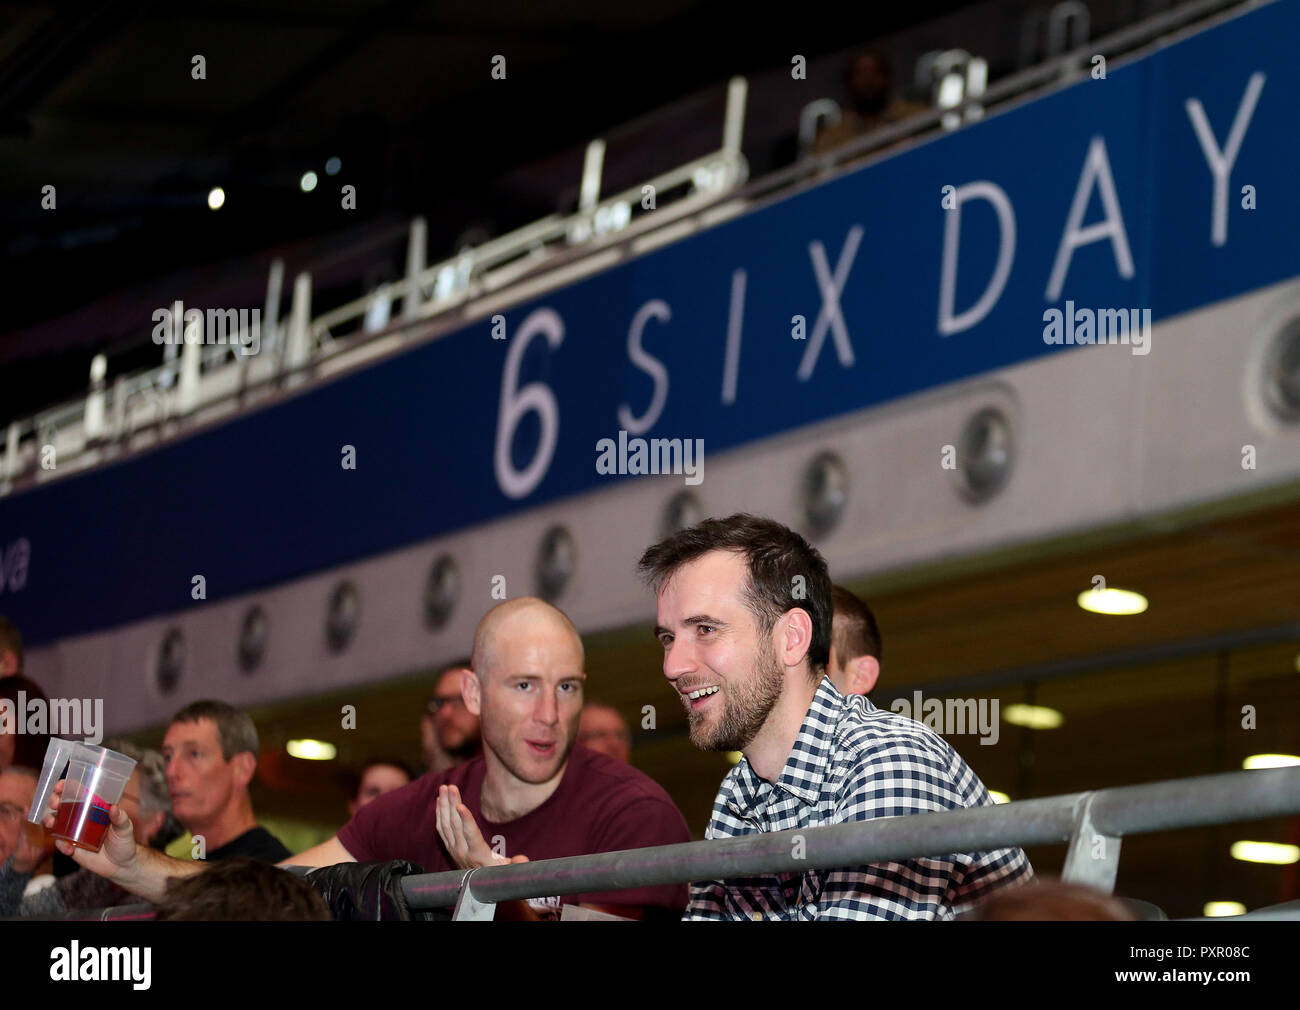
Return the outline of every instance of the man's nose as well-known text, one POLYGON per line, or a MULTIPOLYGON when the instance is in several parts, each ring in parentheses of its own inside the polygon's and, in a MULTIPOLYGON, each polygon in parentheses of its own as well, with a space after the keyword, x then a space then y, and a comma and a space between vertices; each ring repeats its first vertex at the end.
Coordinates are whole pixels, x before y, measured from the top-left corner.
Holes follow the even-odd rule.
POLYGON ((547 725, 554 725, 558 720, 558 704, 552 691, 542 691, 535 707, 535 717, 540 724, 547 725))
POLYGON ((664 673, 668 680, 673 683, 683 675, 691 672, 697 667, 693 648, 687 639, 676 638, 665 653, 664 660, 664 673))

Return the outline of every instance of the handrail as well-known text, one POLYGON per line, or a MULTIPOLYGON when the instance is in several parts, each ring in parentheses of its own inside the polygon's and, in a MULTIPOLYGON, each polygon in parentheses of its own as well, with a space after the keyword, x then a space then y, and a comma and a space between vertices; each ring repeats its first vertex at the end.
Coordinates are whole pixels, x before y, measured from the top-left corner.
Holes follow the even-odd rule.
MULTIPOLYGON (((1106 892, 1112 887, 1098 883, 1081 863, 1096 860, 1094 839, 1103 836, 1117 857, 1120 838, 1131 835, 1300 814, 1300 767, 1232 772, 1104 789, 938 813, 882 818, 836 825, 552 859, 523 863, 407 876, 400 882, 410 907, 420 911, 456 905, 455 919, 491 919, 500 901, 728 879, 741 876, 835 868, 1038 844, 1072 844, 1061 879, 1085 882, 1106 892)), ((44 919, 139 919, 152 917, 150 905, 124 905, 111 908, 34 917, 44 919)), ((1300 901, 1263 910, 1264 918, 1300 918, 1300 901)), ((295 866, 288 869, 301 875, 308 868, 295 866)))
MULTIPOLYGON (((536 897, 676 884, 749 875, 841 867, 1035 844, 1069 843, 1086 816, 1097 835, 1114 840, 1130 835, 1300 813, 1300 767, 1241 771, 1098 790, 939 813, 877 819, 844 824, 480 868, 467 883, 461 870, 404 877, 403 888, 412 909, 447 907, 469 896, 480 905, 536 897)), ((1079 879, 1083 867, 1068 861, 1062 878, 1079 879)))

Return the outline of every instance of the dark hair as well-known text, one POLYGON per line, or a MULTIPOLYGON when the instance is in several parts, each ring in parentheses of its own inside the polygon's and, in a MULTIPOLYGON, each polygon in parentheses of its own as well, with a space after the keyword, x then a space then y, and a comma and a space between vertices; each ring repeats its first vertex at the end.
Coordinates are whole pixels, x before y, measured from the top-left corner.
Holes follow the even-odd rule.
POLYGON ((0 615, 0 652, 9 651, 13 652, 17 660, 17 670, 21 674, 24 664, 24 651, 22 635, 17 627, 5 615, 0 615))
POLYGON ((1024 884, 1002 888, 978 904, 963 912, 960 919, 970 921, 1135 921, 1137 917, 1123 904, 1122 900, 1093 888, 1051 879, 1040 879, 1024 884))
POLYGON ((224 760, 230 761, 236 754, 247 751, 257 757, 259 753, 258 735, 252 719, 244 712, 222 701, 202 700, 189 704, 176 713, 171 720, 172 724, 181 723, 194 723, 204 719, 210 720, 216 725, 224 760))
POLYGON ((836 654, 841 664, 864 655, 880 659, 882 652, 882 643, 876 619, 869 606, 851 591, 839 585, 833 585, 831 591, 833 610, 833 640, 836 654))
MULTIPOLYGON (((50 737, 49 732, 41 733, 26 732, 19 735, 15 725, 13 764, 39 770, 43 767, 45 755, 50 737)), ((15 718, 18 719, 19 693, 23 694, 25 702, 37 697, 48 705, 48 696, 38 684, 24 675, 18 674, 0 678, 0 697, 13 703, 15 718)))
POLYGON ((157 921, 332 921, 332 916, 324 899, 311 885, 291 872, 267 863, 245 858, 234 858, 213 863, 198 874, 168 880, 164 900, 158 906, 157 921))
POLYGON ((400 759, 388 757, 379 757, 368 760, 356 770, 349 770, 342 775, 343 788, 349 798, 355 798, 361 786, 365 773, 375 766, 390 766, 401 770, 407 777, 409 781, 413 781, 420 776, 409 763, 400 759))
POLYGON ((639 561, 639 569, 656 592, 684 565, 710 552, 720 550, 740 553, 748 561, 749 577, 743 595, 763 634, 770 633, 777 619, 794 607, 806 611, 812 622, 812 637, 807 655, 812 677, 820 679, 828 663, 832 624, 831 585, 825 560, 801 535, 773 520, 742 513, 722 519, 711 518, 678 532, 646 550, 639 561), (798 596, 796 586, 803 588, 798 596))

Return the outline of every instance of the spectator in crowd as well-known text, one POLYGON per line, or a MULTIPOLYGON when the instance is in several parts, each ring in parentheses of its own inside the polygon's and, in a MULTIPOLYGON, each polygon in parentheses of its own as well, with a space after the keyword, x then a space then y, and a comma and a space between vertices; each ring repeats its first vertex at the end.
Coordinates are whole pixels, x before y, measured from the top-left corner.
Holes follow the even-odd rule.
MULTIPOLYGON (((743 759, 724 777, 705 836, 712 839, 987 805, 992 802, 983 784, 947 742, 923 725, 874 707, 867 698, 846 698, 825 674, 832 629, 831 585, 824 560, 800 535, 773 521, 743 514, 703 521, 647 549, 639 564, 658 597, 656 634, 664 648, 664 673, 686 707, 692 741, 702 750, 743 751, 743 759), (805 585, 806 592, 792 599, 793 585, 805 585)), ((765 874, 693 884, 687 919, 947 919, 1001 887, 1026 881, 1033 872, 1019 847, 832 869, 811 869, 791 880, 789 875, 765 874)))
POLYGON ((255 859, 236 857, 224 861, 199 874, 170 880, 156 915, 158 921, 333 921, 329 909, 321 895, 309 884, 291 872, 255 859))
POLYGON ((627 723, 615 707, 596 701, 588 701, 583 707, 579 724, 577 742, 588 748, 625 763, 630 762, 631 736, 627 723))
POLYGON ((42 767, 49 738, 48 731, 18 733, 19 726, 23 723, 19 710, 20 706, 26 705, 29 711, 32 700, 38 700, 48 709, 48 697, 40 686, 22 674, 23 664, 23 641, 18 629, 6 618, 0 615, 0 771, 14 764, 37 769, 42 767))
POLYGON ((819 130, 813 149, 815 153, 823 153, 890 123, 894 123, 926 110, 925 104, 894 98, 891 66, 884 55, 874 50, 864 50, 853 57, 844 68, 843 82, 848 101, 842 109, 840 122, 833 124, 827 123, 819 130))
MULTIPOLYGON (((38 864, 36 850, 16 854, 11 865, 0 869, 0 917, 11 915, 31 916, 57 914, 73 909, 96 909, 137 902, 136 898, 109 881, 83 868, 57 880, 54 885, 33 893, 25 890, 38 864)), ((156 751, 139 748, 125 740, 109 740, 105 746, 136 760, 137 764, 124 790, 121 805, 131 819, 137 843, 161 850, 182 832, 171 813, 171 803, 162 755, 156 751)))
POLYGON ((197 839, 202 838, 205 860, 218 861, 239 855, 274 863, 290 855, 288 848, 255 821, 249 789, 256 770, 259 748, 257 731, 249 715, 221 701, 197 701, 175 713, 161 746, 175 819, 197 839))
POLYGON ((18 628, 4 615, 0 615, 0 679, 18 675, 23 672, 24 653, 22 636, 18 628))
POLYGON ((1139 921, 1122 900, 1091 888, 1056 880, 1037 880, 1025 886, 1001 890, 964 913, 960 918, 967 921, 1139 921))
POLYGON ((827 674, 843 695, 869 695, 879 679, 882 644, 875 617, 868 605, 854 594, 842 586, 834 585, 831 589, 833 613, 831 642, 827 674))
POLYGON ((359 775, 355 777, 348 805, 349 818, 361 808, 380 796, 409 784, 415 776, 406 763, 396 759, 380 758, 371 760, 363 766, 359 775))
MULTIPOLYGON (((520 598, 497 605, 483 618, 476 633, 471 676, 463 681, 467 706, 482 722, 484 754, 446 772, 423 776, 410 786, 388 794, 363 807, 335 837, 284 861, 288 864, 312 866, 405 859, 431 872, 685 842, 690 837, 684 818, 661 787, 639 771, 575 743, 585 678, 581 638, 567 616, 539 598, 520 598)), ((127 816, 114 806, 105 846, 97 854, 78 849, 73 858, 148 900, 161 900, 168 878, 202 872, 205 868, 136 846, 127 816)), ((632 919, 666 913, 678 917, 686 902, 686 886, 662 886, 563 897, 564 901, 632 919)), ((555 918, 562 899, 555 897, 501 904, 498 916, 530 919, 555 918)), ((60 851, 74 854, 60 841, 60 851)))
POLYGON ((428 770, 436 773, 444 771, 463 763, 478 755, 481 749, 479 718, 467 710, 460 686, 464 676, 470 674, 470 660, 466 658, 444 667, 437 676, 434 693, 428 698, 421 720, 422 745, 428 770))
MULTIPOLYGON (((12 765, 0 772, 0 901, 16 887, 19 899, 37 869, 48 867, 50 847, 42 832, 34 825, 30 825, 26 819, 36 792, 38 772, 19 765, 12 765), (13 881, 15 863, 26 868, 20 883, 13 881)), ((7 914, 0 903, 0 916, 7 914)))

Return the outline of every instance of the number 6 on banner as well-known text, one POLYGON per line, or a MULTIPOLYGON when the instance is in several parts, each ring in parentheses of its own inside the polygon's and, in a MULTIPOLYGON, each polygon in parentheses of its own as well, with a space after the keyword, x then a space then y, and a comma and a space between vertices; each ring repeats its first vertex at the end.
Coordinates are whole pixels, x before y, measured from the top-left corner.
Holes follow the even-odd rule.
POLYGON ((494 458, 495 473, 500 488, 509 498, 520 499, 531 493, 544 477, 554 454, 558 430, 558 405, 550 388, 541 381, 532 382, 521 389, 516 389, 520 363, 530 341, 538 333, 544 334, 551 349, 557 348, 565 336, 561 317, 553 309, 541 308, 530 314, 521 325, 509 347, 503 372, 494 458), (520 419, 530 411, 536 411, 541 425, 539 444, 533 459, 522 472, 514 468, 511 456, 514 435, 520 419))

